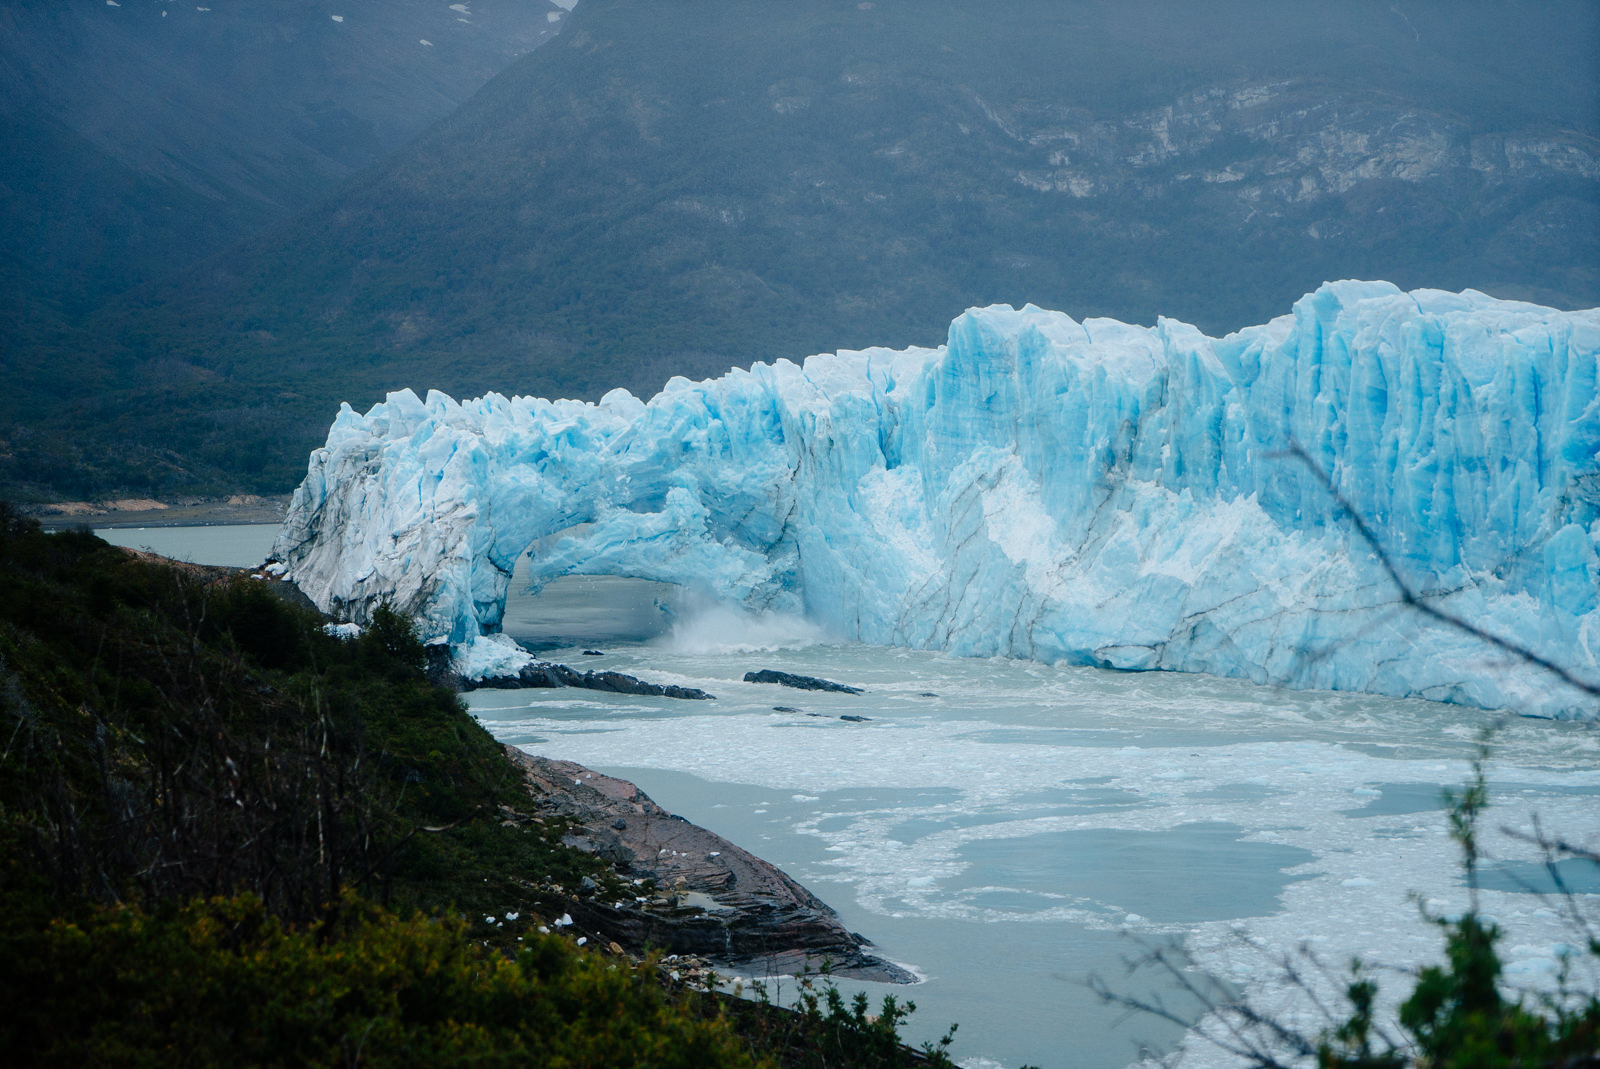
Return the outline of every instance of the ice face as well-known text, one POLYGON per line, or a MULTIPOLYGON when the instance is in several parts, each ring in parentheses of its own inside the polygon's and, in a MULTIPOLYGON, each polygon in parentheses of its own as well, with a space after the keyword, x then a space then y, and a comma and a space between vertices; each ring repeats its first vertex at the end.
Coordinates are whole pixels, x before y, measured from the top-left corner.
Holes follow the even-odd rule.
POLYGON ((1003 305, 966 312, 939 349, 850 351, 754 367, 698 384, 676 378, 648 404, 617 390, 595 404, 491 395, 470 402, 398 392, 363 416, 343 407, 296 495, 274 553, 318 606, 360 621, 383 600, 420 617, 426 633, 464 647, 498 631, 512 566, 529 547, 533 585, 567 573, 626 575, 683 584, 702 596, 755 611, 801 612, 836 635, 865 642, 1126 668, 1200 671, 1300 686, 1416 696, 1551 715, 1594 715, 1593 700, 1401 605, 1382 564, 1308 466, 1284 452, 1297 442, 1367 524, 1403 579, 1443 609, 1600 678, 1600 310, 1568 313, 1467 292, 1401 291, 1386 282, 1327 283, 1273 322, 1215 340, 1165 318, 1151 328, 1003 305))

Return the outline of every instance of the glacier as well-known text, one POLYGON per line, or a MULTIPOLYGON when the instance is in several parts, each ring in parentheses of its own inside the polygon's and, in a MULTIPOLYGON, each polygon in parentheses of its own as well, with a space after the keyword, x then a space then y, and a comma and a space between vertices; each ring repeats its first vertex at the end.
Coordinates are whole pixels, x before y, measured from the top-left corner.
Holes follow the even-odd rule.
POLYGON ((469 401, 398 391, 363 415, 344 405, 295 493, 273 555, 319 608, 361 622, 382 602, 415 616, 429 640, 450 642, 468 675, 515 670, 528 656, 498 631, 515 563, 527 553, 533 588, 564 574, 613 574, 672 582, 723 605, 803 615, 841 639, 983 656, 1220 674, 1282 685, 1412 696, 1551 717, 1595 717, 1596 698, 1408 606, 1348 513, 1358 514, 1402 579, 1432 605, 1527 647, 1587 679, 1600 679, 1600 309, 1568 312, 1486 296, 1345 280, 1323 285, 1275 320, 1215 339, 1170 318, 1147 327, 1008 305, 973 309, 954 320, 943 347, 846 351, 737 369, 708 382, 674 379, 648 403, 618 389, 596 403, 491 395, 469 401), (1327 475, 1335 496, 1291 445, 1327 475))

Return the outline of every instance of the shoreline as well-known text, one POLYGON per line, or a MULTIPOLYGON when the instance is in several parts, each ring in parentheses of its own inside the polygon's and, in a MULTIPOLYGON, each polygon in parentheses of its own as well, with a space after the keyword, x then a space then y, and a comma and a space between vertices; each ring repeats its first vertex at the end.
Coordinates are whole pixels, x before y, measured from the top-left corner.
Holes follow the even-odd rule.
POLYGON ((225 498, 181 499, 169 502, 145 498, 131 498, 97 502, 65 501, 20 506, 21 510, 39 521, 45 530, 61 530, 84 526, 95 528, 128 528, 281 524, 290 502, 290 494, 278 495, 235 495, 225 498))
POLYGON ((571 821, 566 844, 605 859, 622 878, 647 882, 655 891, 632 902, 607 902, 581 891, 568 897, 569 913, 577 924, 638 954, 649 948, 704 960, 723 972, 786 975, 824 971, 838 977, 892 984, 916 984, 920 976, 878 955, 869 938, 846 930, 834 910, 779 868, 722 837, 660 807, 631 782, 604 775, 577 763, 547 758, 507 744, 503 750, 522 775, 535 804, 549 816, 571 821))

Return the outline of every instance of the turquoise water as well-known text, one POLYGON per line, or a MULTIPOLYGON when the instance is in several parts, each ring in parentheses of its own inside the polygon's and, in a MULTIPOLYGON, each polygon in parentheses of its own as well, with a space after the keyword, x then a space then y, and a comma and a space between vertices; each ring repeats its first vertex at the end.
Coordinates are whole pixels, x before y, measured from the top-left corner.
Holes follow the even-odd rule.
POLYGON ((277 524, 236 524, 186 527, 98 528, 93 533, 111 544, 149 551, 175 559, 201 564, 237 567, 254 567, 265 562, 278 530, 277 524))
MULTIPOLYGON (((1145 947, 1180 942, 1204 969, 1247 992, 1255 1005, 1314 1030, 1319 1023, 1275 972, 1273 957, 1306 945, 1336 969, 1351 957, 1402 967, 1438 959, 1437 930, 1420 920, 1412 894, 1438 913, 1466 906, 1439 794, 1464 782, 1479 729, 1501 717, 1427 702, 1284 690, 1201 676, 1119 673, 838 644, 801 622, 686 608, 671 588, 625 580, 569 578, 508 606, 506 631, 562 661, 707 689, 716 702, 688 702, 566 690, 474 692, 468 704, 497 738, 631 779, 661 804, 778 864, 836 908, 847 925, 924 978, 911 988, 843 984, 915 1000, 912 1037, 931 1041, 959 1021, 954 1052, 965 1066, 1125 1066, 1145 1053, 1168 1053, 1184 1067, 1230 1064, 1195 1034, 1105 1005, 1085 985, 1096 974, 1128 994, 1156 993, 1181 1006, 1168 985, 1123 967, 1145 947), (866 687, 861 696, 798 691, 741 680, 759 667, 819 676, 866 687)), ((1600 830, 1600 737, 1592 726, 1509 718, 1496 736, 1483 905, 1510 934, 1502 949, 1512 983, 1548 990, 1561 948, 1571 941, 1533 847, 1502 830, 1543 825, 1593 845, 1600 830)), ((122 542, 210 563, 260 563, 273 529, 155 528, 114 533, 122 542)), ((1590 914, 1600 913, 1600 883, 1571 865, 1560 871, 1590 914)))
MULTIPOLYGON (((847 924, 926 979, 897 993, 918 1003, 912 1031, 919 1042, 960 1021, 955 1050, 964 1065, 1123 1066, 1150 1052, 1172 1052, 1184 1066, 1228 1064, 1197 1036, 1102 1004, 1085 984, 1095 974, 1130 993, 1162 990, 1152 977, 1125 974, 1124 962, 1147 946, 1177 940, 1209 971, 1287 1017, 1305 1013, 1272 968, 1274 955, 1306 944, 1337 969, 1352 956, 1403 967, 1438 958, 1437 930, 1420 920, 1412 893, 1436 910, 1464 909, 1466 894, 1446 829, 1440 791, 1464 783, 1479 730, 1494 714, 1425 702, 1295 691, 1199 676, 1118 673, 831 643, 800 622, 688 611, 655 594, 645 619, 604 613, 609 580, 583 579, 583 598, 597 615, 590 636, 611 630, 602 658, 558 648, 549 657, 699 687, 718 696, 706 703, 564 691, 474 692, 468 703, 498 738, 632 779, 661 804, 775 862, 834 906, 847 924), (864 686, 860 697, 743 683, 746 670, 773 668, 864 686)), ((1486 882, 1485 905, 1508 930, 1508 977, 1535 986, 1551 982, 1561 946, 1573 939, 1550 902, 1539 899, 1533 848, 1499 831, 1532 823, 1590 834, 1600 829, 1600 738, 1592 727, 1513 718, 1502 724, 1491 770, 1494 804, 1484 843, 1497 862, 1486 882)), ((548 644, 537 599, 526 599, 508 614, 508 632, 548 644)), ((1574 875, 1568 880, 1599 910, 1600 896, 1574 875)), ((572 598, 562 595, 561 627, 572 628, 572 598)), ((638 606, 637 586, 618 585, 619 598, 638 606)))

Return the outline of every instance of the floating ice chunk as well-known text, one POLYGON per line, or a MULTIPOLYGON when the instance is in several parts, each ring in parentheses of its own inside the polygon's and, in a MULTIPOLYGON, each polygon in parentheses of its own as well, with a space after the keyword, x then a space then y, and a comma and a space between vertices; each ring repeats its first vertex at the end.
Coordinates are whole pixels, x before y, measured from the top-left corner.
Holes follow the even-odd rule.
POLYGON ((455 647, 452 652, 452 668, 464 679, 476 680, 499 676, 514 676, 524 667, 533 663, 537 660, 508 636, 498 635, 481 636, 473 641, 455 647))

